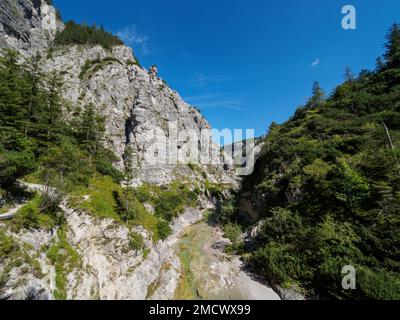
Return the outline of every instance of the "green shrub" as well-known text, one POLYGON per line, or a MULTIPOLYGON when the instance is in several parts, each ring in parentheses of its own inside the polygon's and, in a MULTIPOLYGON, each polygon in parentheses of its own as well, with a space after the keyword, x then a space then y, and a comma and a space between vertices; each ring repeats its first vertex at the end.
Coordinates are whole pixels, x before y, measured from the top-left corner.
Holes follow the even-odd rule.
POLYGON ((144 247, 144 240, 142 235, 136 232, 131 232, 129 235, 129 242, 131 249, 136 250, 138 251, 143 249, 144 247))
POLYGON ((163 218, 169 221, 171 221, 181 213, 183 209, 183 201, 180 195, 168 191, 161 194, 156 200, 155 212, 158 216, 163 218))
POLYGON ((58 241, 47 251, 46 256, 55 267, 56 275, 55 281, 56 283, 56 289, 54 293, 55 298, 59 300, 66 300, 67 298, 68 274, 81 265, 81 259, 79 255, 68 242, 66 230, 64 228, 60 228, 57 233, 58 237, 58 241))
POLYGON ((256 252, 251 255, 250 260, 253 265, 259 270, 260 270, 265 277, 270 280, 276 281, 280 283, 286 282, 296 278, 300 267, 301 266, 298 259, 290 253, 287 246, 284 246, 277 243, 268 243, 264 248, 259 248, 256 252))
POLYGON ((206 191, 208 191, 212 197, 215 197, 219 199, 223 190, 224 189, 222 185, 220 184, 213 183, 207 180, 206 179, 205 184, 206 191))
POLYGON ((122 220, 126 222, 129 225, 142 226, 153 235, 153 241, 156 241, 167 238, 171 234, 171 229, 168 222, 164 220, 161 216, 154 215, 148 212, 142 203, 137 198, 137 194, 140 194, 139 198, 149 200, 153 199, 146 187, 142 187, 138 189, 128 189, 115 193, 114 196, 117 202, 117 208, 118 214, 122 220))
POLYGON ((107 57, 103 59, 98 58, 91 60, 87 60, 81 69, 81 71, 79 75, 79 79, 83 80, 83 79, 87 78, 89 81, 93 75, 104 68, 108 65, 115 63, 122 64, 119 60, 113 57, 107 57))
POLYGON ((139 202, 144 203, 149 202, 152 198, 152 196, 147 185, 144 185, 140 187, 136 189, 135 189, 134 193, 136 198, 139 202))
POLYGON ((239 238, 242 233, 241 227, 238 225, 231 223, 230 223, 224 226, 224 235, 233 243, 231 244, 236 244, 239 238))
POLYGON ((225 224, 229 223, 229 221, 231 221, 235 220, 236 208, 236 199, 233 197, 231 197, 222 202, 222 203, 217 210, 216 214, 214 216, 220 223, 225 224))
POLYGON ((122 219, 118 213, 118 203, 114 193, 120 193, 122 189, 120 185, 116 184, 110 176, 103 176, 97 175, 90 180, 89 187, 79 187, 72 191, 72 195, 70 198, 70 205, 77 208, 84 210, 89 213, 100 218, 111 218, 118 221, 122 219), (83 196, 88 196, 88 200, 83 200, 83 196))
POLYGON ((158 190, 153 198, 155 205, 155 211, 156 215, 168 221, 171 221, 182 213, 186 206, 195 206, 198 196, 196 192, 192 191, 185 185, 178 183, 173 183, 163 190, 158 190))
POLYGON ((143 258, 146 259, 150 253, 150 249, 149 248, 145 248, 143 251, 143 258))
POLYGON ((62 213, 58 210, 58 206, 56 207, 48 207, 44 210, 42 209, 43 203, 46 199, 39 195, 36 195, 34 199, 24 206, 17 212, 15 217, 10 223, 12 229, 17 230, 23 228, 44 229, 49 230, 53 228, 57 225, 61 223, 63 218, 62 213))
POLYGON ((364 296, 376 300, 400 300, 400 280, 397 274, 388 272, 385 270, 372 270, 365 267, 356 268, 357 272, 356 282, 358 291, 361 292, 361 296, 364 296))
POLYGON ((96 170, 100 173, 104 175, 109 176, 113 179, 114 182, 119 183, 123 180, 124 177, 122 173, 117 169, 108 161, 103 159, 98 159, 100 160, 96 160, 96 170))
POLYGON ((158 237, 163 240, 164 240, 168 238, 168 236, 172 234, 172 230, 168 222, 163 220, 160 220, 157 224, 157 231, 158 237))
POLYGON ((305 235, 305 231, 302 220, 300 214, 294 213, 287 209, 276 207, 278 208, 272 208, 270 212, 271 217, 265 220, 260 229, 259 233, 259 237, 267 241, 274 241, 278 239, 283 243, 291 243, 295 241, 301 241, 305 235))
POLYGON ((9 256, 12 252, 16 250, 17 246, 12 237, 6 235, 6 233, 2 230, 0 228, 0 258, 3 259, 4 259, 9 256))

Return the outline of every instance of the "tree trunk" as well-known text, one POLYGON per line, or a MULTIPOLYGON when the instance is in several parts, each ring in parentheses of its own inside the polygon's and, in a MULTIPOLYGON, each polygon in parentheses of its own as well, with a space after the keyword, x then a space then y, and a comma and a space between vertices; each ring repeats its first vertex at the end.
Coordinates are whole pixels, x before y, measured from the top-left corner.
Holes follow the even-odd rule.
POLYGON ((383 123, 383 124, 386 134, 390 147, 393 152, 394 148, 394 147, 391 137, 389 130, 384 122, 383 123))

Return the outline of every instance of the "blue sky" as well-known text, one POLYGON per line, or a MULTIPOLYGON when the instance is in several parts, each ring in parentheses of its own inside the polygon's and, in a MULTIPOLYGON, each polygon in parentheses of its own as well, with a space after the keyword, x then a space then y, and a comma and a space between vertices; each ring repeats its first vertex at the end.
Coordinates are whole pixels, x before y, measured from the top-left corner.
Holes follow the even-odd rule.
POLYGON ((128 45, 132 47, 143 66, 158 65, 160 74, 188 102, 200 108, 215 129, 254 128, 257 136, 264 134, 272 121, 282 123, 290 117, 299 105, 303 104, 309 97, 313 81, 317 80, 328 93, 342 81, 344 70, 347 65, 357 72, 365 68, 374 69, 376 58, 383 53, 384 38, 389 27, 395 22, 400 22, 400 1, 396 0, 239 0, 83 0, 54 0, 55 6, 60 9, 64 20, 72 19, 78 22, 102 24, 106 29, 122 36, 128 45), (357 30, 343 30, 341 26, 342 15, 341 10, 346 3, 355 6, 357 13, 357 30))

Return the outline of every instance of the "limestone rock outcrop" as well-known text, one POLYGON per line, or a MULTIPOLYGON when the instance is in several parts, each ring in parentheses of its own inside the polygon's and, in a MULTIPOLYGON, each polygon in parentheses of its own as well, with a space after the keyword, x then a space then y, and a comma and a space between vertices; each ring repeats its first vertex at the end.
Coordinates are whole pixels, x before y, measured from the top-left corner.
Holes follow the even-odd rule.
POLYGON ((55 32, 62 29, 64 25, 60 20, 56 20, 56 30, 48 30, 43 28, 43 22, 47 13, 43 8, 48 4, 43 0, 0 0, 0 48, 8 48, 17 50, 24 55, 29 55, 38 50, 43 50, 48 48, 55 35, 55 32))
MULTIPOLYGON (((3 283, 3 294, 7 299, 18 300, 30 299, 35 300, 45 300, 57 298, 62 294, 63 298, 77 300, 142 300, 146 299, 165 300, 173 299, 181 274, 181 266, 179 258, 174 249, 174 244, 188 226, 197 222, 203 218, 203 214, 195 209, 189 209, 178 218, 172 226, 173 232, 168 239, 153 244, 147 231, 140 227, 129 228, 115 222, 111 219, 96 219, 87 214, 64 207, 67 228, 66 240, 75 259, 74 264, 70 266, 68 260, 64 261, 61 267, 68 273, 62 293, 55 291, 60 290, 60 284, 56 284, 63 271, 56 270, 57 266, 52 265, 49 253, 49 248, 59 246, 60 240, 56 230, 48 231, 28 230, 12 235, 20 250, 20 264, 13 261, 0 261, 0 272, 3 283), (144 238, 145 250, 135 250, 130 247, 128 235, 132 232, 140 234, 144 238)), ((60 250, 57 254, 64 254, 60 250)))
MULTIPOLYGON (((133 156, 135 175, 138 181, 142 181, 158 184, 167 183, 183 176, 190 177, 197 174, 188 167, 188 161, 182 163, 165 161, 172 151, 176 153, 176 160, 181 160, 185 156, 184 152, 197 151, 202 130, 211 128, 209 124, 203 117, 198 110, 184 102, 177 92, 168 87, 163 79, 151 77, 148 72, 137 64, 132 50, 125 46, 116 46, 110 51, 98 46, 91 47, 75 46, 71 46, 56 49, 44 62, 44 70, 49 71, 56 70, 64 76, 63 96, 70 102, 71 110, 68 116, 72 116, 77 109, 82 109, 85 105, 92 104, 98 107, 100 113, 106 117, 106 146, 118 156, 120 161, 115 166, 123 168, 123 155, 126 147, 129 146, 133 156), (189 137, 179 136, 183 131, 190 132, 195 136, 196 141, 189 140, 189 137), (163 157, 162 151, 166 152, 163 157)), ((205 152, 212 163, 202 166, 202 170, 208 173, 211 180, 225 179, 223 169, 222 159, 219 147, 211 143, 211 132, 207 137, 210 144, 205 152)))
POLYGON ((68 103, 64 109, 66 118, 77 116, 84 106, 93 103, 106 119, 106 138, 105 145, 117 155, 119 160, 114 164, 119 168, 123 168, 123 153, 128 146, 132 153, 136 183, 146 182, 158 184, 168 183, 175 179, 201 177, 207 172, 209 180, 233 182, 223 169, 223 160, 229 160, 229 156, 222 154, 219 147, 212 143, 211 132, 207 133, 211 127, 198 110, 184 102, 177 92, 171 89, 164 80, 151 75, 139 65, 131 49, 125 46, 116 46, 109 50, 99 46, 52 46, 56 31, 64 28, 63 22, 57 18, 55 29, 43 28, 43 20, 47 18, 44 9, 48 3, 43 0, 0 0, 0 48, 9 48, 17 50, 24 56, 40 52, 43 58, 43 68, 45 72, 58 71, 63 77, 63 95, 68 103), (190 162, 203 164, 198 172, 189 168, 190 162), (209 161, 200 161, 199 148, 202 148, 201 157, 209 161))
MULTIPOLYGON (((178 93, 170 88, 162 79, 151 75, 139 65, 131 49, 126 46, 115 46, 111 49, 106 49, 101 46, 52 46, 56 31, 65 27, 58 19, 56 30, 43 29, 44 9, 48 2, 42 0, 0 0, 0 49, 8 48, 20 51, 22 58, 39 52, 42 57, 42 67, 45 72, 57 71, 62 77, 62 91, 65 102, 63 111, 67 122, 78 116, 86 105, 93 104, 105 119, 106 134, 104 144, 115 153, 118 159, 114 165, 121 170, 124 165, 123 156, 129 149, 134 163, 134 184, 138 185, 144 182, 155 184, 166 184, 176 180, 208 180, 221 183, 236 183, 232 173, 224 167, 224 160, 230 160, 211 139, 210 125, 197 109, 185 103, 178 93), (206 163, 196 164, 198 157, 191 159, 199 150, 203 151, 202 156, 208 159, 206 163)), ((6 230, 19 246, 22 259, 4 262, 0 260, 0 275, 6 275, 0 279, 0 286, 5 285, 5 291, 0 291, 0 297, 15 299, 57 299, 56 288, 64 288, 64 299, 172 299, 181 273, 180 261, 173 248, 177 239, 187 226, 200 220, 202 216, 200 210, 189 210, 177 219, 172 226, 173 234, 169 239, 153 244, 147 232, 139 227, 132 229, 108 219, 96 219, 88 214, 75 212, 64 206, 66 221, 66 240, 72 248, 60 247, 56 250, 67 250, 75 258, 74 266, 67 270, 67 280, 60 285, 57 275, 57 263, 50 263, 49 249, 61 241, 56 228, 48 232, 35 230, 24 230, 16 234, 6 230), (145 241, 147 252, 129 249, 129 235, 132 231, 141 234, 145 241)), ((201 199, 201 209, 212 207, 208 199, 201 199)))

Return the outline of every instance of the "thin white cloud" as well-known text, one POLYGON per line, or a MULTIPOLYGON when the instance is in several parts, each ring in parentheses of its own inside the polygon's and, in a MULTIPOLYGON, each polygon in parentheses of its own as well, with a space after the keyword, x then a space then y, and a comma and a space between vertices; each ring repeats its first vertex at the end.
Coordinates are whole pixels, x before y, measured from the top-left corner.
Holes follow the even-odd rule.
POLYGON ((189 102, 190 103, 197 104, 195 103, 203 102, 206 100, 208 100, 213 99, 218 97, 219 95, 215 93, 210 93, 206 94, 194 96, 185 97, 185 100, 189 102))
POLYGON ((196 72, 194 75, 192 83, 197 86, 202 87, 210 85, 215 84, 226 82, 232 80, 231 78, 224 76, 208 76, 202 73, 196 72))
POLYGON ((320 64, 320 59, 318 58, 313 62, 312 62, 311 66, 314 67, 315 67, 320 64))
POLYGON ((237 111, 243 111, 244 109, 244 104, 238 101, 230 100, 219 100, 215 101, 205 102, 198 103, 199 108, 209 109, 207 108, 218 109, 225 109, 237 111))
POLYGON ((237 100, 231 100, 225 99, 218 93, 205 93, 200 95, 188 97, 185 97, 185 100, 192 105, 196 106, 202 109, 225 109, 237 111, 243 111, 245 107, 243 103, 237 100))
POLYGON ((125 28, 117 32, 117 36, 121 38, 127 45, 134 46, 136 45, 140 47, 142 51, 142 55, 143 53, 145 55, 150 53, 149 46, 149 38, 148 36, 139 34, 137 30, 136 26, 132 25, 132 26, 125 27, 125 28))

